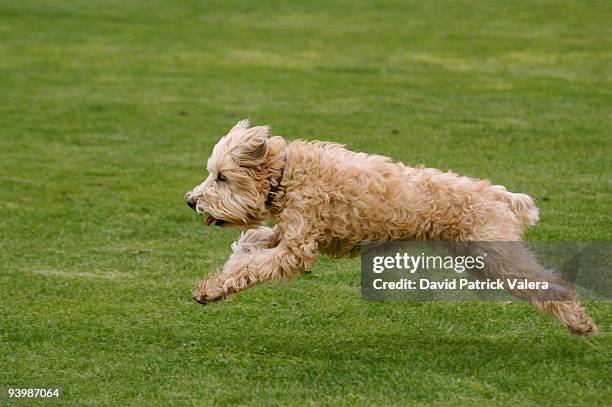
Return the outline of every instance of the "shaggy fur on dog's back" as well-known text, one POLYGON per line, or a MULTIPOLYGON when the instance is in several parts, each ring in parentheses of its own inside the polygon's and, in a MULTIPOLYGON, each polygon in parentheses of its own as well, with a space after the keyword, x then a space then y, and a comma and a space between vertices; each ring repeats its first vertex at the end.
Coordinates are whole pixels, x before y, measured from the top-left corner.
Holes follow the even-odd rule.
MULTIPOLYGON (((295 141, 288 143, 281 137, 269 137, 268 126, 250 127, 248 121, 241 121, 215 146, 208 162, 209 177, 186 195, 188 204, 199 212, 208 214, 206 223, 221 226, 235 226, 248 229, 232 247, 233 253, 222 270, 199 284, 193 298, 202 303, 219 300, 259 282, 294 276, 313 264, 320 252, 336 257, 358 254, 362 241, 417 240, 431 240, 453 242, 477 242, 520 241, 524 228, 538 221, 538 211, 529 195, 510 192, 499 185, 425 167, 409 167, 383 156, 352 152, 336 143, 295 141), (276 228, 264 227, 262 221, 272 217, 276 222, 276 228)), ((549 273, 543 269, 520 247, 506 251, 493 250, 488 268, 490 277, 517 276, 526 278, 549 273)), ((537 308, 555 314, 573 333, 594 334, 597 329, 576 301, 572 292, 567 301, 538 301, 523 292, 512 292, 516 296, 527 299, 537 308)))
POLYGON ((285 197, 273 200, 275 216, 281 227, 284 207, 299 208, 307 222, 320 232, 316 239, 322 252, 337 256, 352 252, 364 240, 443 240, 464 241, 519 240, 525 225, 537 221, 537 210, 531 198, 526 195, 509 193, 504 187, 491 185, 488 181, 477 180, 422 167, 410 168, 401 163, 394 163, 387 157, 352 152, 335 143, 294 141, 286 147, 287 162, 283 179, 285 197), (325 211, 320 210, 321 201, 327 206, 325 211))

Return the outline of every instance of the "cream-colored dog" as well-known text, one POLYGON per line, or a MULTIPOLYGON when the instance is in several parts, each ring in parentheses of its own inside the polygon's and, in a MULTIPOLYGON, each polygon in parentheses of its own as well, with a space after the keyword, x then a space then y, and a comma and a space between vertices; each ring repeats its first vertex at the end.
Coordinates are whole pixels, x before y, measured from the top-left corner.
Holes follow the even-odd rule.
MULTIPOLYGON (((386 157, 348 151, 341 145, 328 142, 287 141, 277 136, 271 137, 267 126, 250 127, 248 120, 239 121, 215 146, 207 164, 208 178, 186 195, 187 204, 199 213, 209 214, 205 224, 248 229, 232 246, 233 253, 221 270, 198 284, 193 298, 204 304, 221 299, 261 282, 295 276, 311 266, 320 252, 336 257, 358 254, 362 241, 416 240, 495 242, 500 241, 520 241, 524 228, 538 221, 538 211, 529 195, 509 192, 504 187, 438 170, 421 167, 411 168, 386 157), (263 221, 271 217, 277 225, 273 228, 263 227, 263 221)), ((573 297, 560 301, 535 300, 520 292, 512 294, 527 299, 538 309, 553 314, 574 333, 588 335, 596 333, 597 328, 573 297)), ((500 250, 497 255, 489 256, 489 274, 493 276, 529 276, 541 268, 524 250, 510 253, 500 250)))

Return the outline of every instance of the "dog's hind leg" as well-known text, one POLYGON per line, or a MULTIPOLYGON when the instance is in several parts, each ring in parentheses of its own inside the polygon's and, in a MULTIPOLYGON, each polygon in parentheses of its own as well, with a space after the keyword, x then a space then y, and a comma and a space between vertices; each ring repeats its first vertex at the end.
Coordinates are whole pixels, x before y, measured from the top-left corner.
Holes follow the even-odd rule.
POLYGON ((540 265, 523 242, 471 242, 467 244, 457 244, 458 249, 464 248, 476 255, 482 255, 486 253, 485 267, 480 278, 498 279, 504 281, 504 285, 511 294, 527 301, 538 310, 552 314, 573 333, 586 336, 597 334, 598 329, 578 302, 575 292, 571 286, 556 274, 540 265), (549 288, 545 290, 514 287, 509 284, 509 280, 536 282, 547 282, 549 288))
POLYGON ((590 318, 577 300, 571 300, 569 301, 531 301, 532 305, 538 310, 552 314, 573 333, 579 335, 588 336, 597 335, 598 331, 598 328, 590 318))

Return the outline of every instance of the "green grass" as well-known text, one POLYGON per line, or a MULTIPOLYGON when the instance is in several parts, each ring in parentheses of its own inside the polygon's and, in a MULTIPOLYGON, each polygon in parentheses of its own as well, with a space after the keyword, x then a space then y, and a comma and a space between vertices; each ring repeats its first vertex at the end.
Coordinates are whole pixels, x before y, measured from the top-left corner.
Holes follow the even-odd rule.
POLYGON ((543 220, 526 235, 533 240, 612 240, 612 150, 610 132, 611 6, 607 1, 390 1, 208 2, 186 1, 48 1, 4 0, 0 8, 0 386, 61 386, 70 405, 420 405, 612 405, 612 309, 607 301, 586 304, 603 331, 595 349, 565 332, 556 322, 521 303, 375 303, 360 301, 358 260, 320 260, 310 274, 294 281, 255 287, 226 301, 203 308, 187 300, 196 281, 223 263, 236 232, 205 227, 184 205, 183 194, 203 178, 205 160, 216 140, 239 119, 247 117, 289 138, 324 139, 348 144, 350 148, 492 180, 537 198, 543 220))

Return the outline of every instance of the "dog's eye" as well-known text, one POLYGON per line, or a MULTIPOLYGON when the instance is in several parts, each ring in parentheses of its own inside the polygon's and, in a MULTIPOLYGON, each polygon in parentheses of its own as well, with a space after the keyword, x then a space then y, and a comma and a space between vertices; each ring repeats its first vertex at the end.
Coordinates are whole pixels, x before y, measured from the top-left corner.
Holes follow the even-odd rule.
POLYGON ((227 179, 223 174, 219 173, 217 177, 217 181, 220 182, 227 181, 227 179))

